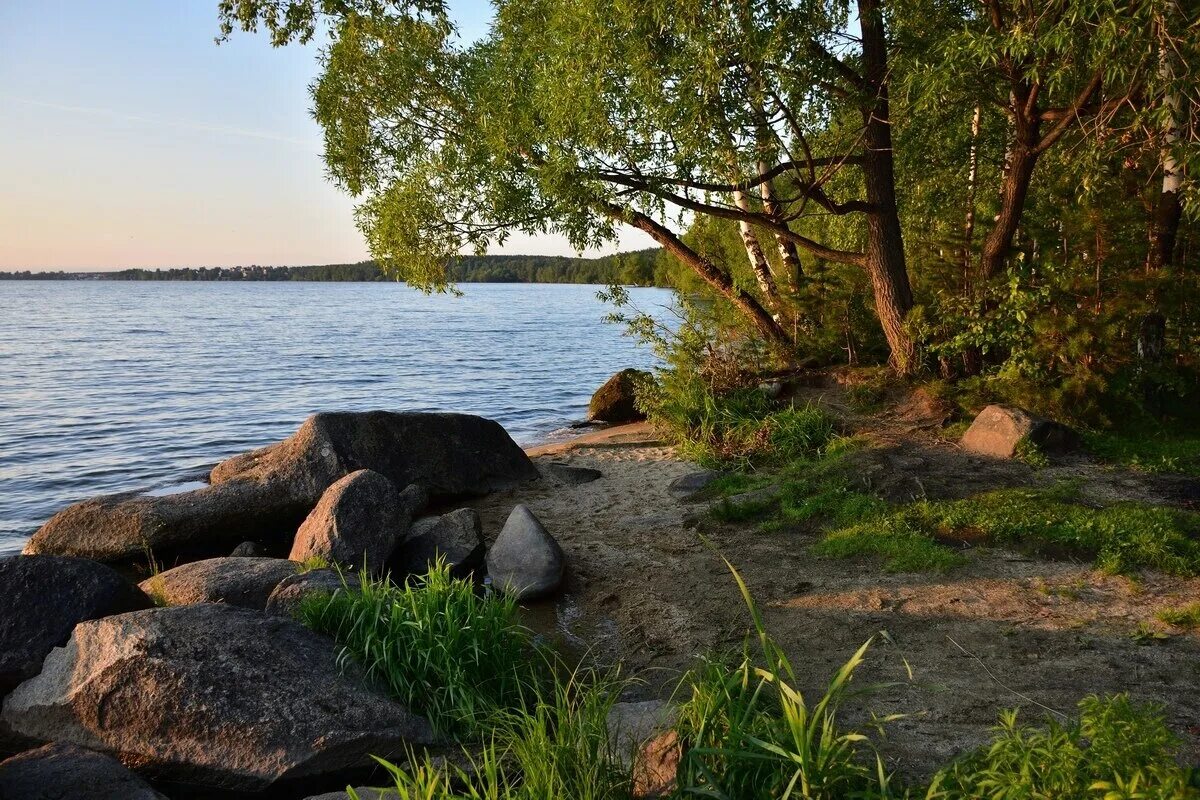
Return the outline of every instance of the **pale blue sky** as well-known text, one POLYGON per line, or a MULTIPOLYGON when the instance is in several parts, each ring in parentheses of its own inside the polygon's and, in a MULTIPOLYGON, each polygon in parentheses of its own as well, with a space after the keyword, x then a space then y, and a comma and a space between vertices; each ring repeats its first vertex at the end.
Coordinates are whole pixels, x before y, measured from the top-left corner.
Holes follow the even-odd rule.
MULTIPOLYGON (((366 258, 365 248, 351 218, 352 203, 326 181, 320 157, 320 131, 309 115, 308 85, 315 75, 314 48, 271 48, 263 37, 239 34, 217 47, 216 0, 0 0, 0 270, 334 263, 366 258)), ((471 38, 485 33, 491 10, 486 0, 451 0, 461 32, 471 38)), ((569 248, 559 239, 514 237, 503 252, 569 253, 569 248)), ((635 234, 623 242, 627 247, 648 246, 635 234)))

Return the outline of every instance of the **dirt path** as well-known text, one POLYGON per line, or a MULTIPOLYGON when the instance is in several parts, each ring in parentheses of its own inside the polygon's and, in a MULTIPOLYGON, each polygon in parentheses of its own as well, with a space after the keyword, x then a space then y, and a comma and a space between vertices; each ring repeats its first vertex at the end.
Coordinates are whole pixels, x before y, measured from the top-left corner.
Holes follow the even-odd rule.
MULTIPOLYGON (((762 533, 755 526, 715 525, 698 506, 679 502, 666 489, 673 479, 695 471, 642 427, 612 429, 576 442, 534 451, 535 459, 598 469, 604 477, 578 486, 543 481, 478 503, 488 537, 496 535, 513 503, 526 503, 560 541, 571 563, 566 592, 556 602, 528 609, 529 623, 540 630, 556 629, 561 639, 644 680, 642 694, 666 696, 699 655, 740 649, 749 625, 748 614, 723 563, 700 539, 696 523, 743 574, 764 611, 768 627, 790 656, 810 697, 867 638, 877 638, 857 683, 897 682, 847 713, 860 719, 866 711, 912 715, 892 725, 882 749, 891 767, 906 775, 924 775, 946 759, 986 740, 1000 710, 1021 705, 1032 720, 1053 712, 1070 713, 1085 694, 1129 692, 1136 698, 1167 704, 1170 725, 1185 737, 1188 758, 1200 762, 1200 635, 1183 633, 1161 640, 1135 636, 1141 627, 1164 628, 1154 617, 1161 609, 1200 601, 1200 581, 1148 576, 1138 582, 1096 573, 1085 565, 1037 560, 995 549, 969 549, 967 565, 946 576, 883 573, 877 562, 821 559, 808 551, 816 536, 802 532, 762 533)), ((980 489, 1058 480, 1013 463, 982 464, 930 435, 884 428, 875 438, 889 458, 906 459, 905 474, 917 474, 929 496, 966 496, 980 489)), ((1092 464, 1063 466, 1102 496, 1152 495, 1141 476, 1114 476, 1092 464)))

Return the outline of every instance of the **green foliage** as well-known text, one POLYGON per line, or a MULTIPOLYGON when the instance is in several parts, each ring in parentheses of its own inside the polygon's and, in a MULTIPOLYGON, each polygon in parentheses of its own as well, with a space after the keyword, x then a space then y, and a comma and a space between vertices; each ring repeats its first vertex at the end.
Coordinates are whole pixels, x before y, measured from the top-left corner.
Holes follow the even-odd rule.
POLYGON ((361 574, 358 587, 348 586, 330 595, 306 596, 299 609, 299 618, 307 627, 332 636, 341 647, 341 659, 355 661, 391 694, 417 712, 426 715, 437 729, 452 734, 468 734, 478 729, 481 720, 498 709, 516 705, 535 678, 530 634, 518 624, 516 602, 509 596, 480 598, 471 582, 451 578, 448 566, 439 562, 419 581, 402 587, 361 574))
POLYGON ((1030 798, 1054 798, 1058 800, 1131 800, 1135 798, 1171 800, 1200 796, 1190 782, 1192 776, 1175 762, 1178 742, 1163 723, 1160 707, 1134 705, 1125 694, 1105 698, 1089 697, 1080 702, 1081 720, 1065 727, 1052 720, 1044 729, 1019 724, 1016 710, 1003 713, 993 743, 937 774, 926 796, 928 800, 954 800, 983 797, 1007 800, 1030 798))
POLYGON ((831 532, 816 550, 829 556, 849 556, 869 553, 883 555, 888 569, 906 571, 927 562, 927 569, 945 569, 955 565, 958 555, 938 541, 966 541, 1010 547, 1043 555, 1093 558, 1098 568, 1113 574, 1132 574, 1145 568, 1182 576, 1200 575, 1200 515, 1128 502, 1096 510, 1069 501, 1069 493, 1017 489, 996 491, 959 501, 927 501, 906 506, 859 525, 831 532), (920 550, 920 557, 907 555, 907 549, 920 550))
POLYGON ((1193 628, 1200 627, 1200 603, 1194 603, 1185 606, 1164 610, 1157 615, 1158 619, 1168 624, 1181 627, 1193 628))
POLYGON ((329 561, 325 558, 319 555, 312 555, 297 563, 296 569, 298 574, 303 574, 317 570, 326 569, 330 567, 329 561))
POLYGON ((1084 433, 1084 440, 1089 451, 1099 457, 1131 468, 1148 472, 1177 472, 1200 476, 1200 430, 1190 427, 1183 428, 1177 427, 1169 428, 1144 425, 1126 427, 1118 432, 1106 431, 1084 433))

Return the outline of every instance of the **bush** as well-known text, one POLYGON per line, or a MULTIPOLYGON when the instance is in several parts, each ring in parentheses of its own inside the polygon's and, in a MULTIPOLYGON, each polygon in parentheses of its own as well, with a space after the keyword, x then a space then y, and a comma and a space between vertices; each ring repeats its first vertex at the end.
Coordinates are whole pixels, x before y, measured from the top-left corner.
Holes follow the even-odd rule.
POLYGON ((470 581, 451 579, 448 566, 439 562, 417 583, 401 586, 361 575, 358 586, 347 586, 331 595, 306 597, 299 610, 300 621, 317 631, 329 634, 342 646, 341 658, 356 661, 393 696, 417 712, 428 716, 433 727, 446 734, 467 734, 478 730, 482 720, 499 708, 515 706, 538 676, 529 632, 518 624, 516 601, 507 596, 479 597, 470 581))

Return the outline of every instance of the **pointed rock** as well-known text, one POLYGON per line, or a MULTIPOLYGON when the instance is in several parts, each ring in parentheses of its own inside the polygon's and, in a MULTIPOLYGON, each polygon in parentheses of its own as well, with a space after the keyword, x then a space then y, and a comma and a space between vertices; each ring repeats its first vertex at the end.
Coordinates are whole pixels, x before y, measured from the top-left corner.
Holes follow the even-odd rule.
POLYGON ((556 590, 561 584, 565 567, 565 556, 558 543, 525 505, 516 505, 487 556, 487 569, 496 587, 513 593, 520 599, 530 599, 546 595, 556 590))

